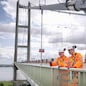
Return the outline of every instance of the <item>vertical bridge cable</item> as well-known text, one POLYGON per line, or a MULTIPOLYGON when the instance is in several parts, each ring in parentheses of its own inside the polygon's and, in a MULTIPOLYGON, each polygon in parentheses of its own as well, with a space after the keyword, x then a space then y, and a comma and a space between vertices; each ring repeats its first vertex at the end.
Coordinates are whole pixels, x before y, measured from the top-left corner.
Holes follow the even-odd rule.
POLYGON ((40 5, 39 7, 40 7, 41 14, 41 18, 40 25, 41 23, 40 28, 41 28, 40 33, 41 37, 40 38, 40 47, 39 51, 41 55, 40 56, 40 61, 42 64, 42 54, 44 51, 44 49, 42 49, 42 43, 43 39, 42 41, 43 29, 43 8, 42 10, 40 5))
POLYGON ((39 5, 40 7, 41 1, 40 0, 39 1, 39 5))
MULTIPOLYGON (((42 40, 43 42, 42 38, 43 40, 42 34, 43 36, 43 9, 41 9, 41 50, 42 48, 42 40)), ((41 62, 42 60, 42 53, 44 52, 41 52, 41 62)))
POLYGON ((46 5, 46 3, 47 5, 46 0, 44 0, 44 4, 46 5))
POLYGON ((40 33, 41 37, 41 41, 40 39, 41 42, 39 51, 41 55, 40 56, 40 61, 42 65, 42 54, 44 51, 44 49, 42 49, 42 43, 43 39, 42 41, 43 29, 43 9, 41 7, 41 0, 39 0, 39 5, 41 12, 41 27, 40 25, 41 31, 41 35, 40 33))
POLYGON ((46 5, 46 0, 42 0, 44 1, 42 3, 41 0, 39 0, 39 6, 44 5, 46 5))

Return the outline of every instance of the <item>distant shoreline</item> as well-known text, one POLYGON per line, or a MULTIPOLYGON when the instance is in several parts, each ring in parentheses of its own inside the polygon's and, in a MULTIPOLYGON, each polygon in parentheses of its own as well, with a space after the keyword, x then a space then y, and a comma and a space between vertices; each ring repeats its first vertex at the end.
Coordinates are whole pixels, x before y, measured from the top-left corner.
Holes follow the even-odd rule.
POLYGON ((0 64, 0 67, 13 67, 13 65, 4 64, 0 64))

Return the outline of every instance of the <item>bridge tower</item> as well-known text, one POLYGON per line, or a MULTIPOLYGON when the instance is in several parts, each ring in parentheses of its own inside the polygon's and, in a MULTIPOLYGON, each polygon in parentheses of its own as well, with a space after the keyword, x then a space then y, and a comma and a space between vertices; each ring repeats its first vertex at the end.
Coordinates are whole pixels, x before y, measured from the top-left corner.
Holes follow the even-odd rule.
MULTIPOLYGON (((18 49, 21 48, 22 49, 23 48, 27 50, 27 62, 31 61, 30 60, 30 12, 31 14, 30 9, 30 2, 28 2, 28 6, 24 6, 19 4, 19 0, 17 1, 16 14, 16 23, 15 36, 15 46, 14 55, 14 64, 16 61, 17 62, 18 53, 18 49), (21 44, 23 45, 20 45, 18 44, 19 40, 18 38, 19 30, 18 31, 19 27, 21 29, 27 29, 27 45, 21 44), (27 10, 27 14, 28 16, 27 21, 27 25, 20 25, 19 22, 19 14, 20 10, 19 12, 20 9, 27 10)), ((17 69, 15 65, 15 64, 14 65, 14 78, 13 76, 14 83, 17 79, 17 69)), ((16 85, 15 84, 15 86, 16 86, 16 85)))

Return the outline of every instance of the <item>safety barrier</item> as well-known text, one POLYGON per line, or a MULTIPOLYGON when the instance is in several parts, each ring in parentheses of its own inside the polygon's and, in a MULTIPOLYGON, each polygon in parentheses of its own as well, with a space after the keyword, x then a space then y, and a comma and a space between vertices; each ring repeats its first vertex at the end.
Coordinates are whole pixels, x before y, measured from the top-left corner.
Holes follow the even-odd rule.
POLYGON ((61 67, 61 68, 56 67, 58 66, 54 67, 51 67, 47 65, 37 64, 22 63, 15 63, 16 67, 20 70, 22 71, 22 72, 26 77, 29 82, 30 84, 31 82, 31 86, 37 86, 35 85, 40 86, 86 86, 86 69, 84 68, 81 69, 77 68, 78 69, 74 68, 69 68, 71 69, 61 67))

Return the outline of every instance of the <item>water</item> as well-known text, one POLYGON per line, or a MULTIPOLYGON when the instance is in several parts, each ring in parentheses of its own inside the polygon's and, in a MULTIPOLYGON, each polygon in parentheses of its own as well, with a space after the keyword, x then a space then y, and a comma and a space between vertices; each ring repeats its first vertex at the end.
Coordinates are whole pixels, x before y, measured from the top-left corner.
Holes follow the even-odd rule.
MULTIPOLYGON (((0 67, 0 81, 8 81, 13 80, 13 67, 0 67)), ((17 79, 20 80, 25 80, 25 77, 22 75, 21 71, 18 71, 17 74, 17 79)))
POLYGON ((13 80, 13 68, 11 67, 0 67, 0 81, 6 81, 13 80))

